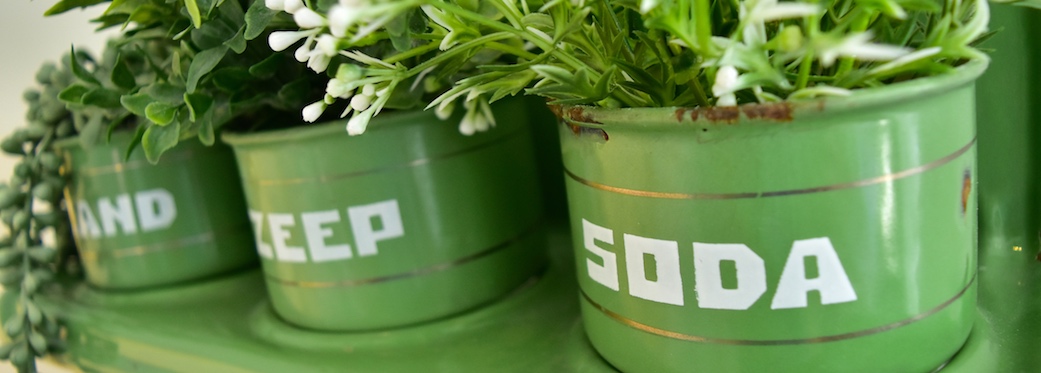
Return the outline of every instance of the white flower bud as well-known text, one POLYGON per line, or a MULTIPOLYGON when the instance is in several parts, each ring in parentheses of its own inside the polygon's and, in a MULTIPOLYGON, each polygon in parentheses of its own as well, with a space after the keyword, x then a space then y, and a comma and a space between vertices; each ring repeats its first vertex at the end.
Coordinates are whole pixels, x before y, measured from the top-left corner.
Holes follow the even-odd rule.
POLYGON ((282 11, 285 10, 285 4, 284 0, 265 0, 265 4, 267 8, 278 11, 282 11))
POLYGON ((322 27, 326 24, 325 18, 316 12, 308 8, 305 7, 298 10, 294 15, 294 21, 302 28, 310 29, 322 27))
POLYGON ((311 51, 309 47, 305 44, 300 47, 295 51, 294 56, 297 61, 302 63, 307 62, 310 56, 311 51))
POLYGON ((284 9, 287 13, 294 14, 299 10, 305 7, 302 0, 284 0, 284 9))
POLYGON ((738 82, 739 73, 732 65, 724 65, 717 71, 715 81, 712 90, 714 96, 720 97, 725 94, 732 93, 738 82))
POLYGON ((342 5, 338 4, 331 7, 328 13, 328 19, 330 31, 333 36, 340 38, 346 37, 348 29, 354 25, 359 19, 361 9, 356 7, 342 5))
POLYGON ((359 94, 361 95, 356 95, 351 98, 350 106, 357 111, 363 111, 369 108, 372 101, 371 96, 363 94, 359 94))
POLYGON ((456 105, 452 102, 448 101, 444 101, 440 104, 439 104, 435 110, 435 115, 441 120, 445 120, 449 119, 452 115, 454 111, 456 105))
POLYGON ((345 81, 335 78, 330 80, 327 84, 326 90, 327 94, 337 98, 344 99, 351 98, 354 94, 354 88, 349 81, 345 81))
POLYGON ((458 129, 460 133, 466 136, 470 136, 477 132, 474 123, 475 119, 473 113, 467 113, 460 122, 458 129))
POLYGON ((303 118, 306 122, 313 122, 317 120, 322 114, 328 105, 323 101, 319 101, 311 104, 305 107, 302 112, 303 118))
POLYGON ((371 84, 365 84, 362 88, 362 95, 371 96, 375 95, 375 88, 374 84, 369 83, 371 84))
POLYGON ((331 61, 330 57, 320 53, 311 53, 310 58, 308 61, 307 66, 316 72, 320 73, 325 71, 331 61))
POLYGON ((640 12, 645 14, 657 7, 660 3, 660 0, 641 0, 640 3, 640 12))
POLYGON ((339 52, 338 48, 338 44, 339 40, 335 37, 327 34, 323 34, 317 38, 317 49, 327 56, 336 56, 339 52))
POLYGON ((305 31, 277 31, 271 33, 269 37, 269 45, 273 51, 279 52, 286 49, 300 40, 309 35, 309 32, 305 31))
POLYGON ((366 129, 369 122, 373 113, 369 111, 356 113, 348 122, 346 128, 348 134, 353 136, 363 134, 366 129))

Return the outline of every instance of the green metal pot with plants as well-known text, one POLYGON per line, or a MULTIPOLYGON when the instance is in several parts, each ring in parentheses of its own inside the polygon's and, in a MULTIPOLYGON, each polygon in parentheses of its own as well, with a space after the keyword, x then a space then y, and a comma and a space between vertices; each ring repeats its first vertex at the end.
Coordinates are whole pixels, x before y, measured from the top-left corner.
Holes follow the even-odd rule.
POLYGON ((303 29, 272 32, 268 40, 273 50, 285 50, 303 40, 294 54, 316 72, 328 72, 332 79, 327 85, 325 97, 301 110, 305 121, 327 123, 251 133, 228 133, 223 137, 236 151, 273 308, 283 318, 296 325, 325 330, 367 330, 403 326, 455 314, 495 300, 528 281, 544 264, 538 221, 541 214, 525 104, 517 99, 492 106, 482 101, 425 112, 420 109, 456 80, 471 75, 479 63, 497 63, 498 54, 439 53, 438 44, 425 39, 444 36, 445 30, 430 25, 424 13, 407 13, 367 37, 362 48, 334 41, 318 33, 329 29, 322 13, 327 12, 332 23, 345 6, 324 1, 308 6, 298 2, 268 1, 267 6, 303 29))
MULTIPOLYGON (((286 62, 293 57, 278 54, 246 52, 248 44, 265 30, 246 27, 245 11, 237 1, 208 7, 205 19, 182 14, 183 4, 140 1, 113 3, 97 21, 101 28, 124 26, 123 34, 109 43, 99 60, 75 50, 58 66, 45 66, 37 78, 46 89, 26 96, 32 102, 29 126, 16 132, 3 148, 9 153, 23 156, 25 166, 18 166, 8 194, 21 213, 11 210, 13 250, 8 250, 8 285, 21 284, 22 292, 15 307, 4 315, 10 341, 2 350, 20 371, 35 371, 33 357, 63 345, 55 320, 62 317, 63 310, 38 307, 34 295, 52 277, 55 269, 66 265, 52 260, 54 248, 66 247, 73 234, 88 283, 99 288, 141 288, 203 278, 255 263, 248 216, 230 147, 214 146, 216 130, 234 120, 254 116, 253 124, 293 116, 310 84, 303 68, 286 62), (57 237, 54 245, 45 242, 41 233, 53 226, 57 237), (173 150, 180 140, 197 138, 201 144, 187 143, 173 150), (71 228, 62 214, 67 211, 72 221, 71 228), (34 205, 50 206, 34 213, 34 205)), ((100 2, 58 2, 47 14, 55 14, 100 2)))
MULTIPOLYGON (((562 119, 561 138, 585 327, 595 349, 622 371, 749 370, 792 371, 894 370, 927 371, 944 365, 966 341, 975 316, 976 262, 974 80, 984 71, 988 59, 971 45, 986 32, 989 11, 985 2, 812 2, 608 1, 490 2, 475 10, 455 1, 409 1, 435 22, 450 33, 439 44, 445 54, 496 48, 517 58, 514 64, 485 66, 482 73, 459 81, 432 104, 485 99, 504 82, 527 88, 526 93, 547 97, 562 119), (504 49, 497 44, 524 45, 523 49, 504 49)), ((372 8, 356 5, 346 23, 329 15, 330 32, 317 37, 354 42, 392 15, 364 16, 372 8)))

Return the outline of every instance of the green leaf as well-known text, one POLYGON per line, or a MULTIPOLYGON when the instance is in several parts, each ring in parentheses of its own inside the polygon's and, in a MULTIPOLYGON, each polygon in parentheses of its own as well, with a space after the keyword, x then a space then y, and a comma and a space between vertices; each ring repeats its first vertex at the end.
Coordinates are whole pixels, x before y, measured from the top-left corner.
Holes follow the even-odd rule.
POLYGON ((198 127, 198 138, 204 145, 211 146, 215 143, 215 138, 213 118, 212 112, 209 112, 197 121, 198 127))
POLYGON ((133 152, 141 143, 147 126, 143 125, 136 126, 135 132, 124 153, 123 161, 128 161, 130 158, 133 152))
POLYGON ((274 53, 261 61, 249 67, 249 72, 253 77, 264 79, 274 76, 279 70, 284 60, 282 54, 274 53))
POLYGON ((135 115, 140 117, 144 117, 146 108, 149 104, 155 101, 152 97, 145 93, 138 93, 134 94, 120 96, 120 101, 123 107, 135 115))
POLYGON ((245 26, 238 29, 238 31, 232 38, 224 42, 224 45, 228 47, 237 54, 240 54, 244 52, 246 48, 246 40, 244 37, 245 26))
POLYGON ((108 123, 107 127, 106 140, 107 142, 111 142, 112 135, 117 128, 119 128, 132 113, 126 111, 116 118, 108 123))
POLYGON ((141 92, 146 93, 155 100, 170 104, 178 105, 183 103, 183 96, 186 92, 184 87, 172 84, 164 83, 156 83, 143 88, 141 92))
POLYGON ((58 99, 64 102, 68 103, 81 104, 83 100, 83 96, 90 91, 90 88, 77 84, 75 84, 68 87, 61 91, 58 95, 58 99))
POLYGON ((70 62, 74 75, 81 80, 85 82, 90 83, 94 85, 100 85, 100 82, 89 72, 79 63, 76 52, 74 47, 72 47, 70 55, 70 62))
POLYGON ((184 93, 184 101, 188 109, 190 121, 195 122, 209 111, 213 103, 213 98, 207 95, 201 94, 194 94, 184 93))
POLYGON ((96 115, 89 118, 87 123, 81 128, 79 137, 81 146, 88 149, 94 146, 99 140, 104 128, 103 121, 101 115, 96 115))
POLYGON ((111 73, 110 81, 118 87, 129 90, 134 88, 136 85, 136 81, 121 53, 117 58, 111 73))
POLYGON ((173 105, 163 102, 156 101, 147 105, 145 109, 145 117, 159 126, 165 126, 173 122, 176 117, 177 113, 181 106, 179 105, 173 105))
POLYGON ((180 128, 180 123, 174 121, 172 124, 164 126, 154 125, 149 126, 145 131, 141 141, 141 145, 149 162, 154 164, 158 162, 162 154, 166 151, 172 148, 178 143, 180 128))
POLYGON ((221 46, 205 50, 197 54, 190 64, 186 85, 188 93, 193 93, 202 77, 214 69, 228 51, 228 47, 222 44, 221 46))
POLYGON ((236 92, 247 88, 246 86, 255 80, 249 73, 247 69, 236 66, 215 70, 212 75, 213 84, 222 90, 229 92, 236 92))
POLYGON ((307 96, 311 88, 310 81, 312 80, 305 76, 297 79, 285 85, 279 90, 278 95, 279 99, 286 102, 302 102, 307 99, 307 96))
POLYGON ((193 25, 197 28, 201 27, 202 23, 202 18, 200 10, 198 4, 196 0, 184 0, 184 3, 191 18, 193 25))
POLYGON ((121 107, 120 99, 120 95, 118 92, 102 87, 98 87, 91 90, 82 96, 82 104, 99 107, 107 109, 117 109, 121 107))
POLYGON ((57 15, 76 8, 84 8, 104 2, 109 0, 62 0, 44 12, 44 16, 57 15))
POLYGON ((243 35, 246 40, 252 40, 256 38, 264 32, 273 16, 278 12, 267 7, 264 1, 253 1, 245 15, 245 22, 246 28, 243 35))

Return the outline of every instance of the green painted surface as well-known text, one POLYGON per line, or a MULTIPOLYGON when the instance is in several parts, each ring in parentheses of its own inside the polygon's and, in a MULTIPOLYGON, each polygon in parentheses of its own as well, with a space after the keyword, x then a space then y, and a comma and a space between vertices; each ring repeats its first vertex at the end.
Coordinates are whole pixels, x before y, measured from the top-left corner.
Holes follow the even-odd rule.
POLYGON ((80 147, 77 138, 58 143, 71 179, 65 195, 71 212, 76 240, 89 283, 99 287, 127 289, 171 284, 206 277, 251 265, 256 262, 243 195, 235 177, 237 173, 233 153, 225 146, 206 147, 196 141, 187 141, 164 155, 157 165, 149 164, 140 150, 124 161, 123 156, 130 134, 121 132, 114 135, 110 144, 99 144, 86 151, 80 147))
POLYGON ((979 245, 980 279, 979 296, 981 320, 975 328, 972 340, 945 371, 958 372, 1036 372, 1041 370, 1041 356, 1036 349, 1041 336, 1041 247, 1038 234, 1041 227, 1041 181, 1038 177, 1041 169, 1041 127, 1041 107, 1037 104, 1041 96, 1041 53, 1036 36, 1041 34, 1041 10, 996 4, 992 8, 991 29, 1001 31, 982 46, 993 50, 991 67, 978 82, 980 241, 979 245))
MULTIPOLYGON (((87 371, 112 372, 291 372, 296 371, 323 372, 613 372, 612 368, 596 355, 586 341, 580 325, 567 234, 559 227, 537 235, 545 237, 553 259, 546 270, 533 276, 510 293, 479 309, 419 325, 371 332, 320 332, 297 328, 277 317, 267 299, 261 272, 252 270, 196 283, 137 292, 102 292, 75 281, 51 289, 44 305, 69 323, 69 352, 62 359, 87 371)), ((14 298, 8 292, 5 306, 14 298)))
POLYGON ((795 120, 748 120, 744 108, 739 123, 711 122, 726 112, 655 109, 612 110, 563 108, 575 127, 561 126, 562 152, 565 165, 580 288, 589 298, 581 303, 585 325, 593 345, 615 366, 627 372, 722 371, 804 371, 808 365, 820 371, 929 371, 949 360, 964 344, 976 316, 975 116, 973 82, 987 64, 979 61, 963 67, 960 73, 862 92, 850 97, 767 107, 795 120))
POLYGON ((255 233, 259 233, 261 257, 274 309, 286 320, 305 327, 324 330, 371 330, 423 322, 477 307, 515 288, 543 266, 544 256, 537 232, 541 212, 537 176, 524 102, 513 100, 494 107, 499 124, 492 130, 466 137, 457 131, 458 117, 440 122, 432 112, 389 113, 373 121, 364 136, 352 137, 345 132, 343 122, 271 132, 223 137, 235 148, 255 233))

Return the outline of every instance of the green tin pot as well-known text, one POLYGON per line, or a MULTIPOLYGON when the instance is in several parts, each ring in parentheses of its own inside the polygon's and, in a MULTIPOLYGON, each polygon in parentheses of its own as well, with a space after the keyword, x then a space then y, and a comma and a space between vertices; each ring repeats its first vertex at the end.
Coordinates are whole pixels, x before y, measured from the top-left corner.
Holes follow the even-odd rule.
POLYGON ((64 159, 70 182, 65 191, 76 242, 89 283, 101 288, 126 289, 165 285, 202 278, 247 266, 256 262, 242 191, 237 182, 233 152, 226 146, 207 147, 195 141, 186 141, 164 154, 158 164, 150 165, 141 151, 135 151, 127 161, 123 157, 131 135, 121 132, 113 135, 110 143, 84 149, 75 137, 56 144, 64 159))
POLYGON ((386 113, 373 121, 364 136, 350 137, 340 122, 252 134, 227 134, 222 138, 234 147, 239 164, 273 308, 283 319, 303 327, 326 330, 368 330, 412 324, 464 311, 502 296, 532 276, 544 262, 537 225, 540 214, 537 180, 523 102, 511 101, 495 107, 498 126, 487 132, 465 137, 457 132, 458 117, 442 122, 430 112, 386 113))
POLYGON ((580 107, 558 108, 565 123, 560 132, 585 327, 592 344, 611 364, 625 372, 731 371, 926 372, 941 366, 964 344, 976 314, 976 243, 974 81, 984 70, 987 62, 975 61, 958 68, 956 73, 860 91, 849 97, 789 103, 701 109, 603 109, 580 107))

